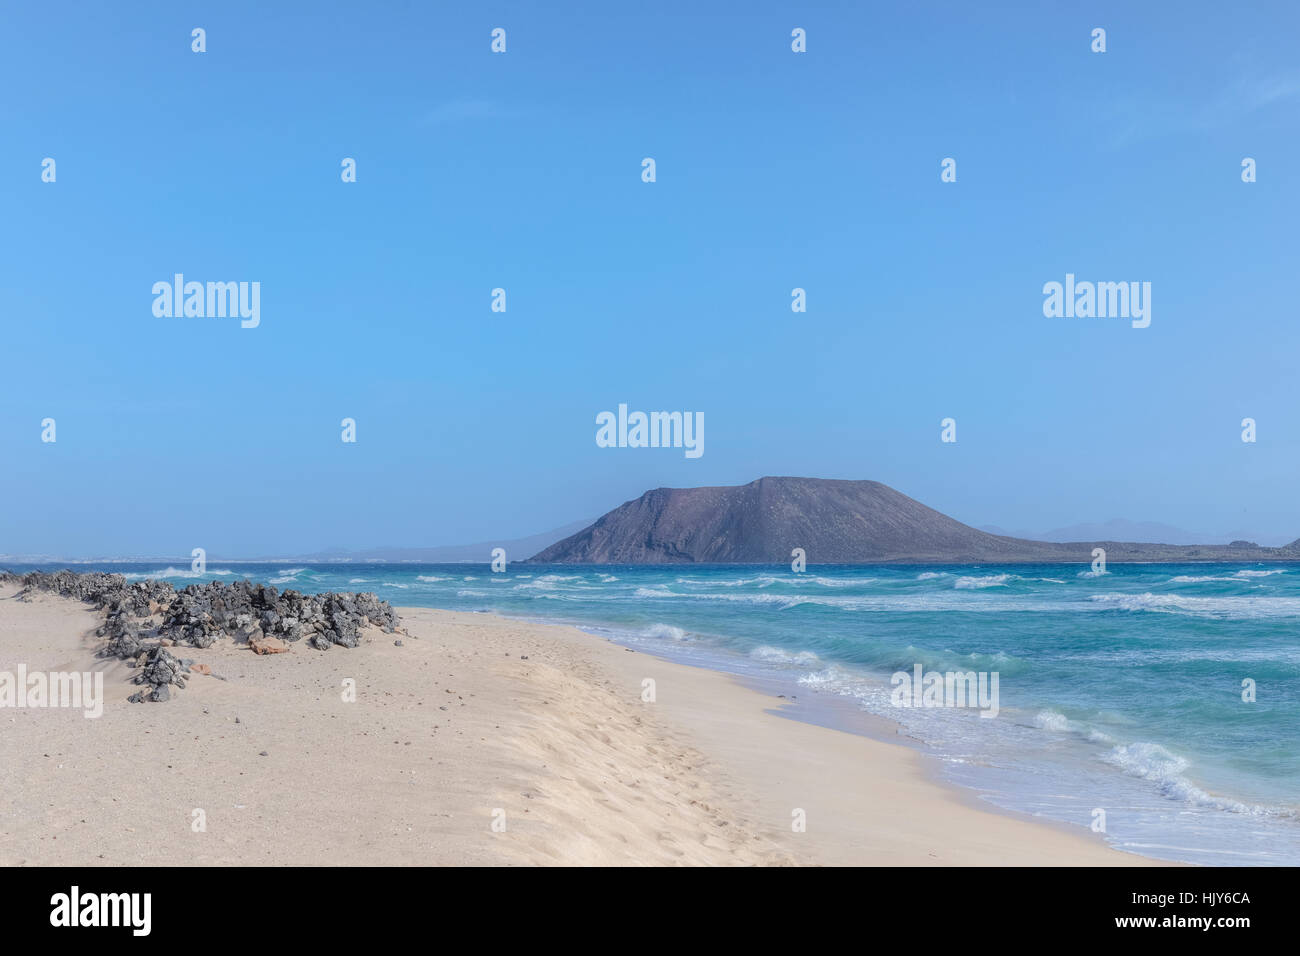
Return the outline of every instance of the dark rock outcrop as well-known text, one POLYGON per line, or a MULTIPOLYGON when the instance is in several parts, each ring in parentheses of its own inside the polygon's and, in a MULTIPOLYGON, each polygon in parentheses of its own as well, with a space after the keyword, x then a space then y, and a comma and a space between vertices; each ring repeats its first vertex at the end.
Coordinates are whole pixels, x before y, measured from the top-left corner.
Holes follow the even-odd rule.
POLYGON ((327 592, 313 596, 244 581, 195 583, 177 591, 168 583, 152 580, 129 582, 122 575, 97 572, 79 574, 65 570, 56 572, 0 573, 0 582, 23 585, 16 597, 22 601, 32 592, 47 591, 92 604, 106 615, 96 634, 109 638, 98 654, 139 663, 143 669, 134 682, 149 687, 129 698, 135 702, 168 700, 171 686, 185 687, 186 664, 166 650, 166 646, 208 647, 225 635, 241 643, 306 641, 312 648, 327 649, 335 644, 354 649, 361 641, 361 629, 371 625, 393 634, 400 620, 389 603, 370 593, 327 592), (155 616, 162 620, 158 625, 150 622, 155 616))
POLYGON ((156 645, 149 653, 140 672, 132 681, 138 685, 144 685, 148 688, 130 696, 128 700, 135 703, 148 702, 165 702, 170 699, 170 687, 174 685, 183 689, 186 681, 184 664, 164 647, 156 645))

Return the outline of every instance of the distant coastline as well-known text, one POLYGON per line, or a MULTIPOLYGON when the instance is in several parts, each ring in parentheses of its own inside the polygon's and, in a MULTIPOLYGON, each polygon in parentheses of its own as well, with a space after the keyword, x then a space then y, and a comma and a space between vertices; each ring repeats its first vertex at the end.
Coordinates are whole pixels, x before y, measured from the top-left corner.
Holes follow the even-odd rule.
MULTIPOLYGON (((476 544, 424 547, 388 547, 351 551, 337 549, 290 555, 235 557, 208 554, 207 561, 246 565, 351 564, 487 564, 499 548, 508 563, 671 566, 678 565, 789 565, 795 548, 802 550, 808 563, 819 565, 1069 564, 1120 563, 1300 563, 1300 538, 1273 547, 1248 540, 1202 544, 1145 542, 1104 537, 1067 541, 1019 537, 988 527, 975 529, 876 481, 767 477, 740 486, 653 489, 591 521, 578 521, 528 537, 487 540, 476 544)), ((189 556, 104 556, 87 558, 39 554, 0 554, 0 564, 85 566, 160 562, 180 567, 190 563, 189 556)))

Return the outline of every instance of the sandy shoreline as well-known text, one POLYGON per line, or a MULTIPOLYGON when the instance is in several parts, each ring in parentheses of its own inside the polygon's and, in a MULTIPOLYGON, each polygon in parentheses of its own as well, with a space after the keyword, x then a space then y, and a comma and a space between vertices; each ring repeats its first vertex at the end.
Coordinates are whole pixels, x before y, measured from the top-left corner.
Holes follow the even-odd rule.
POLYGON ((22 603, 0 588, 0 671, 102 671, 106 698, 102 718, 88 719, 73 709, 0 708, 0 865, 581 864, 1153 865, 1157 862, 1113 850, 1089 831, 995 812, 935 780, 922 755, 908 747, 780 716, 787 702, 718 673, 635 652, 572 628, 466 613, 400 607, 406 635, 369 629, 361 647, 258 656, 226 639, 206 649, 177 648, 178 655, 209 665, 215 676, 197 675, 166 704, 130 704, 132 667, 93 656, 99 615, 87 606, 46 593, 22 603), (654 681, 655 702, 642 700, 645 680, 654 681), (804 833, 791 829, 796 810, 807 819, 804 833), (346 680, 355 681, 355 701, 343 700, 346 680))

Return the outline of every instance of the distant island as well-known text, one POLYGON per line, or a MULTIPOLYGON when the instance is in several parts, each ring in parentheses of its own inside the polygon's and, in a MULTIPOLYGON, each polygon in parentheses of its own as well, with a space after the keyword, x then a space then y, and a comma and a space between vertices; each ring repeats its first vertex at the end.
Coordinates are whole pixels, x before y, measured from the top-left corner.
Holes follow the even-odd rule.
POLYGON ((982 564, 1091 562, 1094 548, 1105 549, 1107 562, 1261 562, 1300 561, 1300 538, 1282 547, 1263 547, 1245 540, 1223 545, 1181 545, 1100 540, 1053 543, 992 534, 961 523, 877 481, 765 476, 746 485, 652 490, 602 516, 586 528, 547 547, 528 560, 532 563, 581 564, 770 564, 790 562, 793 549, 802 548, 811 564, 982 564))

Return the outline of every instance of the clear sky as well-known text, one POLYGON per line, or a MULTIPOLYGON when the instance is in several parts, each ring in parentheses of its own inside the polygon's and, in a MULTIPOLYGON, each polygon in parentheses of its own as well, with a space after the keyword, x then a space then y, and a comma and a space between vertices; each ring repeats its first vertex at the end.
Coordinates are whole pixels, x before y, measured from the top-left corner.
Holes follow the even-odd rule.
POLYGON ((0 305, 4 318, 0 420, 0 553, 263 555, 329 547, 421 546, 525 535, 602 513, 651 487, 742 483, 767 474, 878 479, 965 522, 1031 530, 1122 517, 1200 529, 1300 536, 1300 326, 1296 310, 1300 135, 1300 8, 1294 3, 1158 3, 339 3, 6 3, 0 30, 0 305), (178 272, 195 281, 260 281, 261 326, 242 330, 237 319, 155 317, 151 287, 178 272), (706 450, 597 448, 595 416, 618 406, 704 413, 706 450), (1043 283, 1079 279, 1152 283, 1150 328, 1119 319, 1045 318, 1043 283), (1242 418, 1257 419, 1258 442, 1241 442, 1242 418), (792 288, 807 289, 807 313, 791 312, 792 288), (957 420, 957 443, 939 441, 944 417, 957 420), (357 183, 341 182, 342 158, 357 160, 357 183), (1241 182, 1242 158, 1256 159, 1258 182, 1241 182), (957 182, 939 181, 944 157, 957 160, 957 182), (342 418, 357 420, 357 442, 340 441, 342 418), (807 53, 791 52, 793 28, 807 30, 807 53), (41 442, 42 419, 55 418, 57 442, 41 442), (655 158, 657 182, 642 182, 642 158, 655 158), (194 27, 206 29, 206 53, 191 52, 194 27), (489 49, 495 27, 506 29, 506 53, 489 49), (43 158, 56 160, 56 182, 41 182, 43 158), (1091 52, 1095 27, 1106 29, 1106 53, 1091 52), (496 287, 506 289, 507 312, 490 311, 496 287))

